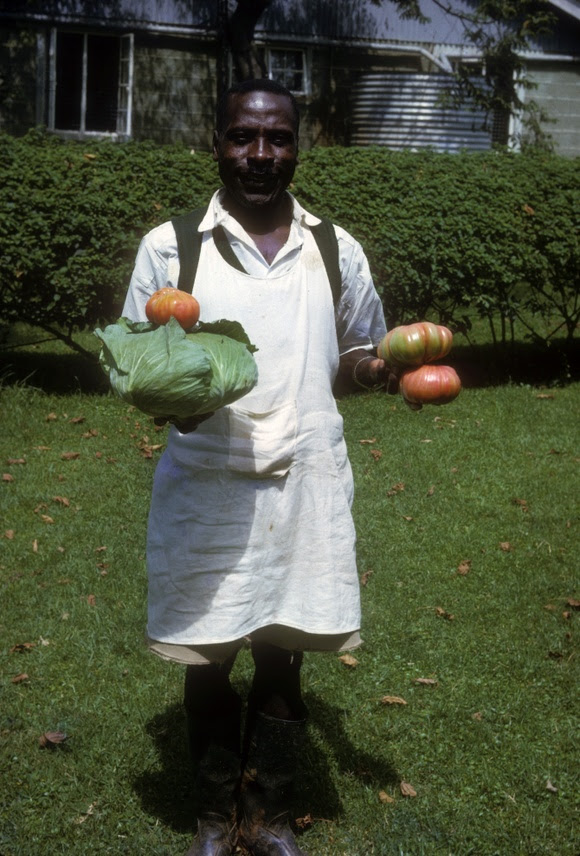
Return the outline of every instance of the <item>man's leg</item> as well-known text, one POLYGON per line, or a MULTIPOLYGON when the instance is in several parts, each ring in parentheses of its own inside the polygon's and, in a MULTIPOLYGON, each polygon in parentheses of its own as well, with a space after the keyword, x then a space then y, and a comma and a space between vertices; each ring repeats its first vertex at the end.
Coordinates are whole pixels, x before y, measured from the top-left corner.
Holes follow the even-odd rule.
POLYGON ((307 711, 301 696, 300 673, 303 657, 302 652, 290 652, 265 643, 256 643, 251 647, 256 669, 248 703, 248 713, 244 743, 244 769, 240 804, 241 808, 240 838, 245 847, 255 856, 305 856, 299 848, 287 823, 294 781, 297 758, 304 735, 307 711))
POLYGON ((230 856, 234 851, 237 836, 236 823, 237 801, 241 772, 240 730, 241 726, 241 699, 231 686, 229 677, 235 658, 235 654, 222 664, 212 663, 205 665, 188 666, 186 670, 184 699, 187 716, 187 725, 190 757, 195 770, 198 812, 198 831, 187 856, 230 856))

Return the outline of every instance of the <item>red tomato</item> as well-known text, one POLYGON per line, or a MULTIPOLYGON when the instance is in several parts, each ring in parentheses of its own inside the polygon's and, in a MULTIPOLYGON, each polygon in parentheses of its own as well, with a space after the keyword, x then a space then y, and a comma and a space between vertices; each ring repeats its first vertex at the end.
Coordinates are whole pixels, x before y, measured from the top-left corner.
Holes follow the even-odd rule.
POLYGON ((183 329, 189 329, 197 323, 200 313, 200 306, 197 300, 193 295, 172 287, 165 287, 155 292, 149 299, 145 308, 146 314, 149 321, 162 325, 167 323, 171 317, 175 317, 183 329))
POLYGON ((403 397, 412 403, 429 404, 446 404, 457 397, 461 389, 461 381, 453 368, 445 365, 432 365, 426 364, 417 368, 406 370, 400 378, 399 387, 403 397))
POLYGON ((416 366, 442 358, 451 350, 453 335, 449 329, 443 326, 424 321, 396 327, 388 332, 378 347, 378 356, 383 359, 392 367, 416 366))

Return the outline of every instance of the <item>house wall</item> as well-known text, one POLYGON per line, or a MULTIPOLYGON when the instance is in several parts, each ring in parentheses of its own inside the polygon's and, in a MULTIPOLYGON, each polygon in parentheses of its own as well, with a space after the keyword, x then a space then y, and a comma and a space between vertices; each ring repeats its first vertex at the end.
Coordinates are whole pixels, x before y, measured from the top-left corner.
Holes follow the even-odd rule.
POLYGON ((135 42, 134 66, 133 121, 133 138, 138 140, 147 139, 160 143, 181 142, 201 150, 211 149, 216 103, 216 59, 215 52, 209 43, 200 43, 181 38, 159 37, 137 34, 135 42))
POLYGON ((559 154, 566 156, 580 156, 580 67, 579 63, 561 62, 542 62, 536 61, 528 63, 529 76, 538 87, 527 91, 525 96, 528 101, 533 100, 544 110, 551 121, 543 123, 542 127, 545 132, 551 135, 555 150, 559 154))
POLYGON ((5 27, 0 27, 0 130, 10 134, 18 135, 37 125, 36 105, 37 97, 37 42, 34 30, 5 27))

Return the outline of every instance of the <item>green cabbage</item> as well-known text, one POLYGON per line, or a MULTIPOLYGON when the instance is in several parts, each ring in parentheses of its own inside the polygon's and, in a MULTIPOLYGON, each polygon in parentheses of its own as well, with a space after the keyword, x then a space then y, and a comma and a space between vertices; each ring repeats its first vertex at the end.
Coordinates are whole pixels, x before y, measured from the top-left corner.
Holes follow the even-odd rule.
POLYGON ((257 383, 257 368, 253 355, 254 349, 240 323, 224 320, 208 324, 200 323, 194 332, 186 333, 172 316, 166 325, 159 326, 148 322, 133 322, 126 318, 120 318, 116 323, 94 331, 102 343, 100 362, 110 381, 112 388, 121 398, 149 415, 182 419, 211 412, 238 399, 249 392, 257 383))

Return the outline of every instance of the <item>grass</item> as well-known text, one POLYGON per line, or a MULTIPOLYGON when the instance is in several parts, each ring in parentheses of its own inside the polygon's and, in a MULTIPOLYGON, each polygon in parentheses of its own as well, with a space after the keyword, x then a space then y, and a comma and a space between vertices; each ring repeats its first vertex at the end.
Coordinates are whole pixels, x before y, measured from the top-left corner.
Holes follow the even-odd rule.
MULTIPOLYGON (((485 388, 472 385, 449 407, 410 412, 398 399, 372 394, 340 401, 354 473, 365 645, 354 654, 359 664, 348 667, 334 654, 306 656, 303 687, 311 715, 294 815, 310 819, 300 840, 309 856, 575 856, 579 852, 577 732, 578 465, 577 420, 580 385, 575 382, 544 387, 514 382, 485 388), (401 781, 411 785, 417 796, 402 796, 401 781), (404 703, 381 703, 385 696, 399 697, 404 703)), ((165 436, 146 418, 105 394, 86 392, 86 376, 70 371, 65 378, 54 376, 44 392, 11 375, 1 390, 3 427, 0 444, 3 516, 0 532, 0 768, 0 853, 4 856, 147 853, 158 856, 186 852, 193 831, 190 803, 191 777, 183 760, 182 667, 162 663, 145 651, 142 640, 145 618, 144 538, 152 476, 165 436), (39 748, 39 737, 47 731, 63 731, 69 738, 54 749, 39 748)), ((45 343, 27 358, 42 382, 67 354, 50 353, 45 343)), ((251 675, 249 654, 242 651, 233 674, 238 689, 247 690, 251 675)))

